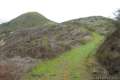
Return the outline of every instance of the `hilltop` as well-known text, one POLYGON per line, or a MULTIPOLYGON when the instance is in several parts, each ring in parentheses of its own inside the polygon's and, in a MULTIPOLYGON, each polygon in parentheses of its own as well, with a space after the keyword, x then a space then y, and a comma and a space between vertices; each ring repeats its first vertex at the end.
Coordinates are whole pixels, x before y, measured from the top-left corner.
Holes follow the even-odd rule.
POLYGON ((52 21, 47 19, 47 18, 40 14, 36 12, 27 12, 29 13, 25 13, 8 22, 6 23, 1 24, 0 27, 2 28, 9 29, 7 30, 11 29, 9 30, 14 29, 26 28, 35 27, 44 26, 54 24, 56 23, 52 21))
POLYGON ((27 12, 29 13, 25 13, 19 16, 8 22, 0 24, 0 34, 3 36, 0 36, 0 38, 2 38, 6 37, 11 33, 17 30, 29 28, 36 27, 40 27, 49 26, 57 24, 57 23, 50 20, 40 14, 36 12, 27 12))

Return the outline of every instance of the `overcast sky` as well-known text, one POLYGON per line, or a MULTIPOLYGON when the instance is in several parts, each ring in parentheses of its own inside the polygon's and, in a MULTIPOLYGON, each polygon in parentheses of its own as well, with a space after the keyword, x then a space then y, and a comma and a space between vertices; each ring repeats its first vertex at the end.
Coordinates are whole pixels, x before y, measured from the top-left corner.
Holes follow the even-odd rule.
POLYGON ((119 8, 120 8, 120 0, 0 0, 0 20, 3 21, 8 21, 26 12, 33 11, 39 12, 40 13, 46 17, 52 20, 57 22, 61 22, 71 19, 83 17, 99 15, 109 17, 113 17, 113 12, 119 8))

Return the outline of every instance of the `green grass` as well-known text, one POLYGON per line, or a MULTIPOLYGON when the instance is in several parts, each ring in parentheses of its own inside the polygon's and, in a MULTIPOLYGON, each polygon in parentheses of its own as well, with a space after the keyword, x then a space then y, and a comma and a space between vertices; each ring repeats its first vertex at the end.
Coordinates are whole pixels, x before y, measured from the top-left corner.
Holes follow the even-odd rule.
POLYGON ((93 53, 94 53, 94 52, 99 44, 101 43, 102 37, 99 35, 95 33, 93 33, 93 40, 92 40, 88 43, 84 45, 81 45, 80 47, 73 49, 70 51, 64 53, 60 56, 57 58, 51 60, 45 61, 41 63, 34 68, 33 69, 29 74, 30 75, 28 75, 26 80, 89 80, 90 78, 90 76, 86 69, 85 62, 85 61, 88 56, 89 55, 93 53))

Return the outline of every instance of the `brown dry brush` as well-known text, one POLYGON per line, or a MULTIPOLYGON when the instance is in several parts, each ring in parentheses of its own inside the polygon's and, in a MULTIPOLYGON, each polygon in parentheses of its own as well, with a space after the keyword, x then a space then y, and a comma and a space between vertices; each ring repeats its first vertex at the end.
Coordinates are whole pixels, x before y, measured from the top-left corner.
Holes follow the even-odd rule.
POLYGON ((120 62, 120 45, 119 47, 120 43, 119 42, 120 38, 120 34, 119 36, 120 32, 118 29, 117 31, 115 31, 112 35, 108 36, 106 40, 104 42, 100 47, 97 52, 96 57, 98 62, 104 66, 108 71, 110 74, 119 73, 120 69, 119 66, 120 68, 119 60, 120 62))
POLYGON ((104 80, 105 76, 106 78, 106 80, 120 80, 120 76, 119 78, 120 74, 120 33, 119 29, 120 29, 119 27, 116 31, 109 35, 103 43, 99 48, 96 53, 96 59, 98 63, 103 67, 101 68, 103 68, 108 72, 102 71, 97 72, 99 73, 103 73, 105 74, 100 77, 101 74, 98 74, 98 77, 102 78, 99 80, 104 80))

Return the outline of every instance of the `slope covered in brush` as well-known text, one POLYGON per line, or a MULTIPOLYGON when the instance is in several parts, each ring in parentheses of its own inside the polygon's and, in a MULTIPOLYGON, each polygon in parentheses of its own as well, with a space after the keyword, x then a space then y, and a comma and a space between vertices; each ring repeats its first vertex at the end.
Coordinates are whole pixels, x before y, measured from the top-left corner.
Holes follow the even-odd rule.
MULTIPOLYGON (((35 58, 35 60, 49 58, 59 57, 60 54, 70 50, 74 48, 75 49, 85 45, 92 41, 94 42, 95 36, 94 37, 92 33, 94 33, 100 35, 98 33, 106 35, 114 31, 115 27, 114 25, 115 25, 113 20, 97 16, 90 17, 86 18, 82 18, 68 21, 61 23, 58 24, 47 19, 42 16, 37 16, 39 15, 35 13, 33 18, 31 15, 33 16, 33 13, 27 13, 27 14, 22 15, 13 20, 9 22, 4 24, 0 27, 2 31, 0 37, 0 59, 4 61, 4 60, 8 63, 16 61, 17 62, 14 66, 23 64, 25 66, 23 63, 26 62, 24 63, 28 66, 28 64, 32 63, 33 64, 35 58), (5 25, 9 25, 10 26, 5 26, 5 25), (15 24, 17 23, 18 25, 15 24), (28 62, 31 61, 30 63, 28 62), (7 33, 7 37, 6 35, 7 33), (22 63, 21 62, 22 59, 22 63)), ((86 50, 86 52, 88 47, 89 49, 89 45, 87 45, 87 48, 83 50, 86 50)), ((82 52, 82 50, 81 49, 80 52, 80 56, 82 52)), ((74 52, 72 52, 70 54, 74 55, 74 52)), ((79 55, 79 51, 77 51, 78 56, 79 55)), ((27 67, 27 69, 28 69, 32 66, 27 67)), ((69 56, 69 52, 67 55, 69 56)), ((18 70, 20 69, 16 69, 14 70, 18 70)), ((89 52, 88 50, 87 55, 89 52)), ((75 65, 74 69, 76 67, 75 65)), ((92 50, 91 48, 90 51, 92 50)))
MULTIPOLYGON (((84 44, 88 42, 86 41, 92 40, 91 32, 95 32, 107 35, 109 33, 110 33, 116 29, 114 28, 116 28, 113 20, 106 18, 98 16, 95 16, 91 17, 83 18, 72 20, 58 24, 46 25, 40 25, 45 21, 41 18, 45 18, 44 17, 40 18, 39 19, 43 20, 39 25, 37 23, 39 22, 35 22, 39 27, 34 27, 34 26, 30 28, 25 28, 17 30, 9 34, 9 35, 5 40, 3 39, 2 38, 1 43, 0 54, 3 54, 8 57, 13 57, 17 55, 20 56, 25 57, 25 56, 41 58, 47 57, 46 58, 55 56, 64 51, 66 51, 76 47, 78 47, 82 44, 84 44)), ((20 18, 16 19, 16 22, 22 23, 18 20, 21 18, 24 20, 25 17, 21 17, 20 15, 20 18)), ((39 17, 33 17, 36 19, 37 21, 39 17)), ((35 13, 34 15, 39 15, 35 13)), ((21 16, 25 16, 26 14, 25 14, 21 16)), ((28 22, 26 21, 25 23, 27 24, 28 22)), ((10 21, 13 22, 14 22, 14 20, 10 21)), ((30 16, 31 14, 31 13, 29 13, 30 16)), ((28 13, 27 15, 28 17, 28 13)), ((30 18, 29 16, 28 18, 30 18)), ((33 15, 33 12, 32 14, 33 15)))
POLYGON ((32 70, 27 76, 24 77, 26 78, 22 80, 36 80, 40 79, 40 80, 44 79, 49 80, 65 80, 63 79, 68 80, 91 80, 92 77, 91 74, 87 71, 91 68, 86 67, 87 64, 88 66, 87 60, 88 56, 94 54, 94 51, 95 53, 97 47, 100 45, 101 41, 103 38, 102 36, 96 33, 92 33, 93 39, 86 44, 84 45, 80 45, 82 46, 78 47, 66 52, 58 57, 54 59, 45 61, 39 64, 34 68, 32 70))
POLYGON ((72 48, 77 47, 81 45, 86 43, 88 41, 92 39, 91 33, 87 30, 81 27, 79 27, 63 25, 60 24, 60 25, 50 27, 40 28, 32 28, 20 30, 18 30, 12 33, 3 41, 4 43, 4 45, 1 45, 0 52, 0 54, 2 54, 8 57, 13 57, 17 55, 23 57, 27 56, 37 58, 47 58, 55 56, 64 51, 69 50, 72 48))
POLYGON ((115 25, 116 22, 113 20, 105 17, 99 16, 90 16, 92 17, 88 17, 76 19, 64 22, 63 23, 63 24, 73 26, 78 26, 83 27, 91 31, 92 31, 105 35, 112 33, 116 28, 115 25))
POLYGON ((16 30, 24 29, 25 28, 37 27, 41 27, 54 25, 58 24, 46 18, 40 14, 36 12, 27 12, 29 13, 25 13, 8 22, 4 23, 0 25, 0 38, 5 38, 6 37, 11 33, 16 30))
POLYGON ((109 73, 114 74, 118 74, 120 71, 120 62, 119 64, 120 58, 120 34, 119 36, 120 32, 119 29, 117 30, 109 36, 108 36, 102 45, 101 45, 96 54, 96 57, 99 63, 103 65, 108 71, 109 73))

